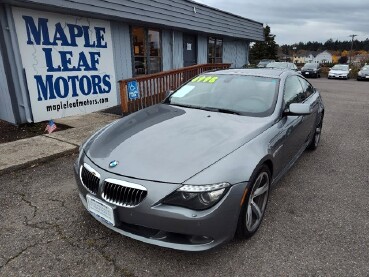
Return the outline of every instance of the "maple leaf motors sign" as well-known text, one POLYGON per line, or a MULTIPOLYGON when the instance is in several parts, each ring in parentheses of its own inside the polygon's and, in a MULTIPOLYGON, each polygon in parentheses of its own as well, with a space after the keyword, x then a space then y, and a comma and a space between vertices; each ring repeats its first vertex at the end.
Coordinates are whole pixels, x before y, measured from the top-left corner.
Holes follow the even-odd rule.
POLYGON ((107 21, 19 8, 13 7, 13 13, 23 66, 25 70, 32 111, 35 122, 75 115, 89 113, 117 105, 117 96, 110 23, 107 21))

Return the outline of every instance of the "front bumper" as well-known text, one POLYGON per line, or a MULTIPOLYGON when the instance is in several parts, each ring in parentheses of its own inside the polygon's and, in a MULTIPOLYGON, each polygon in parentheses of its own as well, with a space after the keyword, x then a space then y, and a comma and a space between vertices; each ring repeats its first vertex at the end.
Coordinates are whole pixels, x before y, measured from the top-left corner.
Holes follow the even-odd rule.
POLYGON ((348 79, 348 75, 328 75, 328 78, 331 79, 348 79))
POLYGON ((358 75, 357 78, 359 80, 368 80, 369 82, 369 75, 361 75, 363 76, 358 75))
POLYGON ((318 72, 310 71, 302 71, 301 73, 303 76, 308 78, 309 77, 316 77, 318 76, 318 72))
MULTIPOLYGON (((147 196, 137 207, 122 207, 106 203, 114 209, 115 226, 110 225, 99 217, 92 213, 90 214, 107 227, 125 236, 147 243, 179 250, 192 251, 202 251, 210 249, 232 239, 236 230, 240 209, 240 204, 244 190, 248 184, 247 182, 233 185, 219 203, 209 209, 202 211, 191 210, 186 208, 161 204, 161 200, 181 186, 181 184, 171 184, 140 180, 127 178, 113 174, 94 165, 85 155, 82 159, 101 175, 100 188, 106 178, 112 178, 119 179, 123 181, 132 182, 145 187, 147 190, 147 196)), ((78 186, 80 197, 84 206, 87 208, 86 196, 90 193, 81 182, 79 174, 79 165, 76 163, 74 172, 78 186)), ((94 197, 105 202, 101 196, 101 187, 94 197)))

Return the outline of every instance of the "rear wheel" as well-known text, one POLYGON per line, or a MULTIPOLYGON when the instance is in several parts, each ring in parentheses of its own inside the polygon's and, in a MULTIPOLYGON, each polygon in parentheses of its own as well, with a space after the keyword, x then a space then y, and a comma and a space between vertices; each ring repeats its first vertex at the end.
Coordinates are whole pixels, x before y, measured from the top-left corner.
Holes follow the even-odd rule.
POLYGON ((238 224, 236 232, 236 237, 241 239, 245 239, 250 237, 256 233, 261 224, 266 208, 268 200, 271 180, 271 174, 267 165, 263 165, 255 176, 251 181, 251 184, 247 191, 246 198, 243 203, 239 217, 238 224))
POLYGON ((307 149, 312 150, 314 150, 318 148, 321 136, 322 127, 323 121, 323 115, 321 115, 321 117, 317 125, 316 124, 314 135, 310 143, 307 148, 307 149))

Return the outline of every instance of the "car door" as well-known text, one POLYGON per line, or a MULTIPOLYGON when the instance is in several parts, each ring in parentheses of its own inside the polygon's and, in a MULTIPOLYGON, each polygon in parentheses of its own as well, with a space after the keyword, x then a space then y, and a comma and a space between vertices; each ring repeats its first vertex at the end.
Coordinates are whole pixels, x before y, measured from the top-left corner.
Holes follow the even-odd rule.
POLYGON ((305 97, 304 103, 309 104, 312 111, 312 113, 308 115, 303 116, 304 126, 304 138, 305 136, 304 142, 306 143, 310 140, 312 136, 315 131, 315 126, 317 121, 317 117, 319 108, 319 97, 314 88, 308 81, 300 77, 298 77, 299 80, 301 84, 306 98, 305 97))
MULTIPOLYGON (((280 122, 278 123, 280 132, 279 130, 276 140, 278 139, 278 147, 274 154, 276 162, 276 173, 279 173, 295 160, 297 156, 301 151, 305 138, 307 128, 303 116, 288 115, 288 113, 284 113, 281 118, 280 122)), ((284 111, 288 111, 290 103, 300 103, 305 102, 306 96, 298 76, 295 75, 287 77, 284 88, 284 111)))

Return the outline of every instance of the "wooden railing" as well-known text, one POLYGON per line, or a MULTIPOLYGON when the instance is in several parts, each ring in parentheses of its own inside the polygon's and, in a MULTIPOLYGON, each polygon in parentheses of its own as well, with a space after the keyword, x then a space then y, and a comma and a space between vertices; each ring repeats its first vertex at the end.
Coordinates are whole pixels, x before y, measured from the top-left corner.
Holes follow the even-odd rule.
POLYGON ((120 86, 121 106, 123 114, 131 113, 152 105, 160 103, 165 99, 166 93, 171 90, 174 90, 192 78, 204 72, 212 70, 229 68, 232 64, 202 64, 200 65, 196 65, 175 70, 166 71, 154 74, 141 76, 129 79, 119 81, 120 86), (127 84, 133 81, 137 82, 139 94, 139 98, 134 100, 129 100, 127 84))

